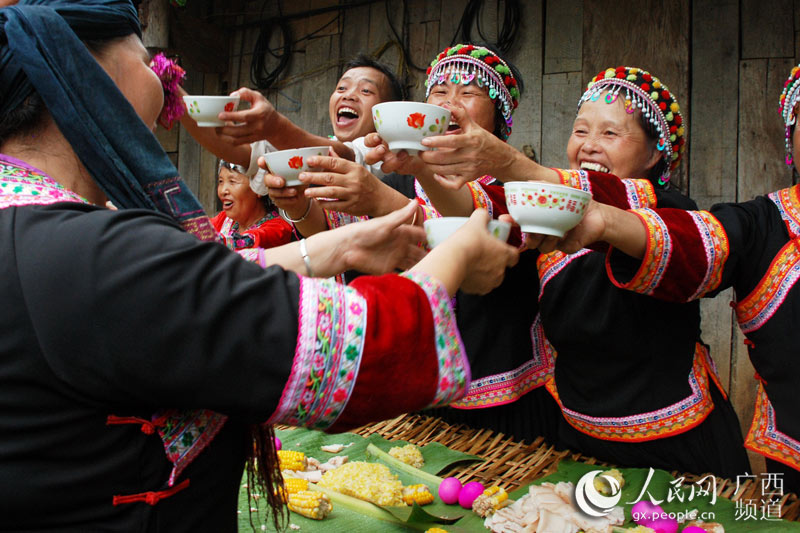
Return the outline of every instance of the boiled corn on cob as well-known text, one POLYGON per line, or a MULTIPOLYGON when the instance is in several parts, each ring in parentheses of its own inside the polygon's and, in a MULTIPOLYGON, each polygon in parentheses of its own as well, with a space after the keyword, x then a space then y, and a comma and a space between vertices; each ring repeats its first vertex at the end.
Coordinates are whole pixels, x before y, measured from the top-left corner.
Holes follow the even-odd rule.
POLYGON ((428 529, 423 533, 448 533, 447 531, 441 528, 435 527, 433 527, 428 529))
POLYGON ((416 503, 421 506, 433 503, 434 497, 427 486, 423 484, 416 484, 403 487, 402 492, 403 501, 408 505, 412 505, 416 503))
POLYGON ((288 495, 288 506, 290 510, 309 518, 320 520, 325 518, 332 511, 332 504, 328 496, 320 492, 304 490, 288 495))
POLYGON ((304 471, 307 466, 307 460, 303 452, 291 450, 279 450, 277 451, 279 462, 279 466, 280 470, 285 470, 304 471))
POLYGON ((474 501, 472 505, 472 510, 476 513, 485 518, 508 503, 508 496, 505 490, 497 486, 493 486, 483 491, 474 501))
POLYGON ((403 506, 402 485, 398 478, 383 464, 356 461, 345 464, 334 470, 326 472, 319 483, 320 486, 354 497, 380 505, 397 506, 403 506))
POLYGON ((287 495, 294 494, 301 491, 308 490, 309 486, 308 480, 299 478, 284 478, 283 483, 283 491, 280 493, 283 494, 283 500, 286 501, 287 499, 287 495))
POLYGON ((401 447, 394 447, 389 450, 389 455, 396 458, 405 463, 417 468, 421 468, 424 464, 424 459, 419 448, 411 444, 401 447))

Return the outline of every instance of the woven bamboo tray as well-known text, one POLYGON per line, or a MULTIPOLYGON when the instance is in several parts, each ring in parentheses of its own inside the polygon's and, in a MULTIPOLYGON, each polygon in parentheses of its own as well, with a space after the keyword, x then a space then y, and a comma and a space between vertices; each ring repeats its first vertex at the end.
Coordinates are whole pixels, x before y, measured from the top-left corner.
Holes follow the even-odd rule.
MULTIPOLYGON (((479 481, 486 485, 500 485, 509 492, 556 471, 559 462, 563 459, 604 466, 614 466, 593 458, 566 450, 558 451, 545 443, 541 437, 529 444, 511 439, 487 429, 475 430, 461 424, 452 425, 437 418, 413 414, 408 414, 390 420, 362 427, 352 432, 365 436, 376 433, 387 440, 402 440, 421 446, 435 441, 455 450, 482 457, 485 461, 462 465, 457 465, 448 471, 442 473, 442 477, 455 476, 463 482, 479 481)), ((717 495, 733 501, 762 498, 758 480, 748 479, 740 485, 739 492, 735 494, 736 482, 717 477, 717 495)), ((800 520, 800 502, 794 493, 786 493, 781 500, 782 519, 794 521, 800 520)), ((682 476, 690 483, 698 480, 701 476, 673 471, 673 476, 682 476)))

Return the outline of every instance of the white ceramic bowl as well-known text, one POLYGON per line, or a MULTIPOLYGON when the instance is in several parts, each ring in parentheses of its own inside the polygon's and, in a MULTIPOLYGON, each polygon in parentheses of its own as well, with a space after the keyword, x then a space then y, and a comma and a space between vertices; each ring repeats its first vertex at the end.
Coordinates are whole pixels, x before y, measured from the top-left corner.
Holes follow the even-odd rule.
MULTIPOLYGON (((424 227, 428 241, 428 245, 431 249, 440 244, 455 232, 459 228, 468 221, 468 217, 442 217, 429 219, 424 222, 424 227)), ((509 223, 497 220, 491 220, 488 225, 488 231, 494 236, 504 242, 508 239, 511 225, 509 223)))
POLYGON ((591 198, 591 193, 566 186, 541 182, 525 181, 523 182, 509 182, 504 185, 506 203, 509 213, 520 226, 522 231, 528 233, 537 233, 561 237, 581 221, 591 198))
POLYGON ((373 106, 372 111, 373 119, 376 130, 387 143, 391 151, 407 150, 411 156, 421 150, 429 150, 419 142, 425 137, 444 134, 448 128, 451 114, 449 110, 435 105, 417 102, 394 101, 381 103, 373 106))
POLYGON ((308 147, 295 149, 291 149, 265 153, 264 156, 268 169, 270 173, 284 178, 286 182, 286 186, 297 186, 302 185, 298 177, 301 172, 310 171, 307 162, 307 158, 313 156, 324 156, 328 155, 328 146, 319 146, 315 147, 308 147))
POLYGON ((183 97, 189 116, 196 121, 199 127, 211 127, 224 126, 225 122, 218 120, 219 113, 226 111, 235 111, 238 106, 240 98, 237 96, 233 97, 229 96, 196 96, 188 95, 183 97))

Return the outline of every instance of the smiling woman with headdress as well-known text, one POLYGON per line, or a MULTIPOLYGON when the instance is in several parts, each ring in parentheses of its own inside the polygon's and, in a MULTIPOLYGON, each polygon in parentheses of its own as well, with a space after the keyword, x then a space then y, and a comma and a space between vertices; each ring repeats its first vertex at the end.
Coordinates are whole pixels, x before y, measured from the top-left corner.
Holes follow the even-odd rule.
POLYGON ((3 305, 0 309, 0 490, 2 529, 62 531, 236 531, 236 499, 245 462, 277 519, 281 505, 271 422, 338 430, 459 398, 469 385, 469 370, 449 303, 458 286, 483 293, 498 283, 507 264, 515 262, 516 252, 487 235, 485 213, 477 214, 462 230, 403 274, 362 278, 348 288, 320 278, 352 268, 378 273, 409 266, 422 255, 416 246, 424 233, 409 225, 414 208, 255 254, 259 267, 218 244, 209 221, 150 131, 162 109, 163 93, 141 41, 136 11, 128 0, 46 1, 26 0, 0 11, 0 266, 3 305), (119 210, 103 208, 110 199, 119 210))

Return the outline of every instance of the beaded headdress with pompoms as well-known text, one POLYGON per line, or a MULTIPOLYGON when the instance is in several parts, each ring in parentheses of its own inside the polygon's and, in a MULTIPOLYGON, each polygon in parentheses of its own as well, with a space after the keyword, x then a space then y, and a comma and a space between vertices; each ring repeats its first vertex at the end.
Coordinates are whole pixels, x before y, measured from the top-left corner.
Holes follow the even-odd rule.
POLYGON ((659 178, 659 184, 666 185, 669 181, 671 173, 679 164, 685 148, 685 128, 679 105, 670 91, 658 78, 639 68, 621 66, 606 69, 593 78, 579 102, 578 109, 588 100, 595 101, 606 91, 605 102, 614 103, 624 89, 624 104, 626 112, 633 114, 638 108, 646 120, 657 130, 659 139, 657 145, 667 163, 666 169, 659 178))
POLYGON ((520 94, 516 79, 507 63, 488 48, 472 45, 457 44, 442 51, 431 63, 427 70, 426 91, 427 99, 433 86, 449 81, 466 85, 474 82, 480 87, 487 87, 489 95, 504 118, 500 133, 504 141, 510 135, 513 123, 512 114, 517 106, 520 94))
POLYGON ((800 99, 800 65, 793 67, 788 78, 784 84, 784 87, 779 100, 779 110, 785 125, 785 161, 787 165, 791 167, 794 163, 793 158, 792 131, 796 121, 795 109, 796 105, 800 99))

